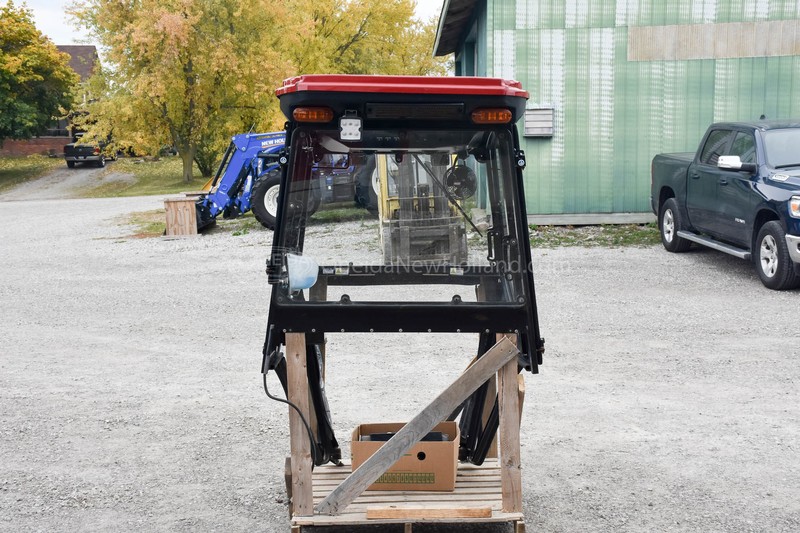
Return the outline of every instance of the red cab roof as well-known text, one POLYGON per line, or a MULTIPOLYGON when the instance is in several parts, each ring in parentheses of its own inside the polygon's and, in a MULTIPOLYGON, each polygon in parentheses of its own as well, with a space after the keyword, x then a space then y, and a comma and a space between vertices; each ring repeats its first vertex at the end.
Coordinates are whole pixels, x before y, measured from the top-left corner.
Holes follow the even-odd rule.
POLYGON ((421 94, 503 96, 521 97, 527 99, 529 95, 517 81, 482 77, 434 77, 412 76, 358 75, 304 75, 286 79, 276 91, 278 97, 290 93, 304 92, 308 91, 413 94, 421 94))

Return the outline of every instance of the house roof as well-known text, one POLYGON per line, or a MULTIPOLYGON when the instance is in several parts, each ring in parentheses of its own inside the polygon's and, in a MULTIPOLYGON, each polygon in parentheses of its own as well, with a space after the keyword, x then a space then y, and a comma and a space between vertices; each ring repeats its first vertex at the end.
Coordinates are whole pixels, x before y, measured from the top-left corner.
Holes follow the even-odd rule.
POLYGON ((57 49, 62 52, 67 53, 70 57, 69 66, 80 76, 80 80, 84 81, 93 74, 94 69, 99 61, 96 46, 92 45, 57 45, 57 49))
POLYGON ((455 52, 469 27, 477 0, 445 0, 439 20, 434 48, 434 56, 443 56, 455 52))

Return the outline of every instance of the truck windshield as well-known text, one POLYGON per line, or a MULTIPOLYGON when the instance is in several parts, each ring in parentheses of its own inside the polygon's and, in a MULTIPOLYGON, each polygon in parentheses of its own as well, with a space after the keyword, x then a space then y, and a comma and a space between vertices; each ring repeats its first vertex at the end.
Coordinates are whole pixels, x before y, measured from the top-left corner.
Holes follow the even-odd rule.
POLYGON ((512 130, 503 128, 464 130, 365 130, 360 141, 341 141, 338 130, 324 131, 298 128, 293 134, 290 151, 289 192, 283 197, 281 226, 271 261, 281 263, 287 300, 309 302, 317 293, 322 301, 471 302, 525 302, 525 278, 529 268, 520 244, 526 245, 522 230, 512 130), (314 163, 330 157, 347 159, 352 167, 355 193, 365 198, 363 212, 338 223, 335 209, 311 215, 320 184, 313 169, 314 163), (326 290, 307 293, 288 286, 290 263, 286 256, 303 256, 307 265, 318 266, 318 280, 313 284, 324 284, 326 290))
POLYGON ((764 133, 764 140, 767 163, 772 167, 777 169, 779 168, 800 167, 800 151, 797 150, 800 145, 800 128, 788 128, 784 129, 769 130, 764 133))

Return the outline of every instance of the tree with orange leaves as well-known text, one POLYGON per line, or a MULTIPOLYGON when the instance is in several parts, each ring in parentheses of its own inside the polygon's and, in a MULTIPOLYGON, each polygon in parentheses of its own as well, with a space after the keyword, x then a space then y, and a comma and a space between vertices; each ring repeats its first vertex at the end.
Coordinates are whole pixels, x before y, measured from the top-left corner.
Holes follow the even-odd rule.
POLYGON ((274 90, 285 77, 310 72, 408 74, 441 73, 445 67, 431 56, 435 27, 433 22, 423 23, 413 20, 414 0, 140 0, 77 0, 69 12, 101 42, 106 67, 89 85, 96 99, 87 106, 90 135, 103 139, 112 132, 117 143, 151 151, 166 143, 175 147, 183 161, 183 176, 189 182, 194 161, 206 177, 232 135, 254 127, 262 132, 282 125, 274 90))

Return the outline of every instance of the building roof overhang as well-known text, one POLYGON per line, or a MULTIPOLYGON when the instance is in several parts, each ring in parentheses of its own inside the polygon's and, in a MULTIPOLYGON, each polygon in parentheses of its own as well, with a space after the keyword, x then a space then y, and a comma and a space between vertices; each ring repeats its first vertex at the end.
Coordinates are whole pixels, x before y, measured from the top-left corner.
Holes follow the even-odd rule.
POLYGON ((461 43, 465 34, 469 29, 468 25, 472 19, 477 0, 444 0, 444 2, 439 20, 433 52, 434 56, 444 56, 455 52, 461 43))

